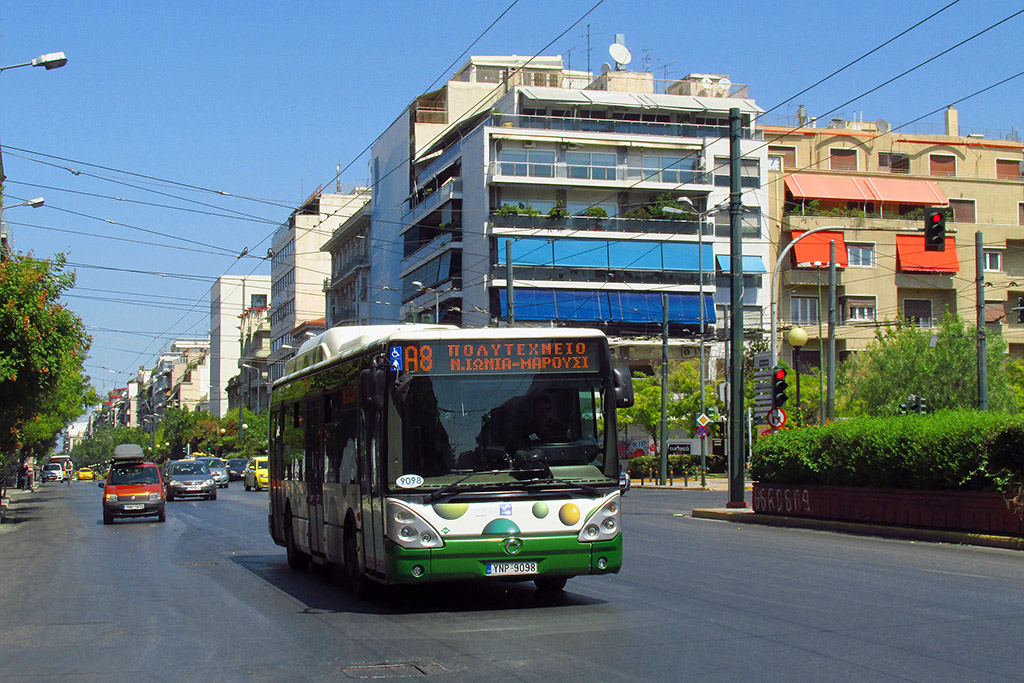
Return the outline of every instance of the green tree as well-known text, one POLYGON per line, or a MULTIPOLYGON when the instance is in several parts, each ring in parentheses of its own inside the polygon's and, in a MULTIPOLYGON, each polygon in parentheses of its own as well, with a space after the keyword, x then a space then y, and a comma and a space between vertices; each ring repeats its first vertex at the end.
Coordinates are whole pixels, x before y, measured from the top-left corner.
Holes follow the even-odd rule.
MULTIPOLYGON (((930 410, 975 408, 977 404, 977 328, 947 313, 936 331, 918 328, 908 321, 900 321, 876 333, 875 340, 840 368, 837 396, 837 413, 844 416, 867 415, 878 416, 899 414, 899 406, 910 395, 925 397, 930 410)), ((988 405, 990 410, 1007 412, 1015 409, 1014 392, 1007 367, 1006 342, 997 331, 985 330, 987 342, 988 405)))
POLYGON ((0 457, 7 469, 15 464, 15 456, 31 438, 31 450, 47 439, 46 432, 52 430, 51 418, 58 419, 56 413, 45 419, 39 417, 50 407, 64 403, 60 398, 62 390, 71 389, 74 383, 70 376, 80 372, 91 341, 80 319, 58 301, 62 293, 74 286, 74 275, 65 271, 65 258, 60 253, 48 262, 28 255, 15 254, 0 263, 0 403, 0 457), (26 432, 29 422, 40 423, 26 432))

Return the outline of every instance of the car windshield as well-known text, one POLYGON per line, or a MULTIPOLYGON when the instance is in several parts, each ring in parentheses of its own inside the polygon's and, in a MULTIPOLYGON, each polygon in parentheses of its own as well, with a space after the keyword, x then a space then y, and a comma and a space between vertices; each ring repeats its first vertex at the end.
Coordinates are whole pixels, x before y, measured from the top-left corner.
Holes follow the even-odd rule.
POLYGON ((227 461, 230 468, 244 468, 246 465, 246 459, 231 459, 227 461))
POLYGON ((111 468, 109 478, 109 483, 114 485, 137 484, 147 484, 158 483, 158 475, 155 467, 150 466, 121 464, 115 465, 111 468))
POLYGON ((174 475, 195 475, 208 474, 209 470, 206 464, 202 462, 192 462, 188 463, 178 463, 172 466, 170 473, 174 475))
POLYGON ((204 462, 211 468, 223 468, 226 466, 223 460, 215 458, 210 458, 208 459, 203 459, 202 462, 204 462))
POLYGON ((262 460, 258 460, 254 461, 254 468, 258 470, 263 470, 267 469, 268 465, 268 460, 264 459, 262 460))
POLYGON ((571 377, 524 373, 475 378, 419 375, 400 381, 393 396, 400 421, 401 441, 392 453, 389 481, 394 482, 401 475, 418 475, 424 478, 423 488, 446 486, 470 473, 504 471, 515 474, 525 470, 545 472, 543 476, 571 479, 586 483, 605 482, 614 468, 615 450, 607 447, 604 426, 606 409, 602 383, 598 377, 571 377))
POLYGON ((61 466, 58 464, 48 464, 44 466, 44 469, 47 470, 57 471, 61 470, 61 466))

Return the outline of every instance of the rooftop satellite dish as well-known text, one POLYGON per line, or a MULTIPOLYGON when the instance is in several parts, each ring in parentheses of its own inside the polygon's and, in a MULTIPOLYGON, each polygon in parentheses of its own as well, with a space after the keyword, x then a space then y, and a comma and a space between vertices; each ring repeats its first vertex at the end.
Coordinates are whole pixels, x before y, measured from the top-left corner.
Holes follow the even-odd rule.
POLYGON ((718 83, 720 93, 724 96, 728 96, 729 94, 732 83, 728 78, 721 78, 718 83))
POLYGON ((881 132, 888 132, 890 128, 890 124, 886 120, 882 119, 877 119, 875 123, 877 130, 881 132))
POLYGON ((603 74, 607 74, 608 72, 612 70, 612 68, 610 64, 606 62, 604 62, 601 66, 601 73, 603 74))
POLYGON ((609 48, 609 52, 611 56, 615 61, 618 66, 624 66, 629 64, 632 58, 629 50, 626 46, 619 43, 613 43, 609 48))

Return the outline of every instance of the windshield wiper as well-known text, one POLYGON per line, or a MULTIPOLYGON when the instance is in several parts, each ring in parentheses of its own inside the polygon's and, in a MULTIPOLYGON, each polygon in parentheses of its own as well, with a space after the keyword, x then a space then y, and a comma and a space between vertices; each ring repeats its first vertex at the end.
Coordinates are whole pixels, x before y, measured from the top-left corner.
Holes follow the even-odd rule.
POLYGON ((525 480, 520 483, 526 487, 533 486, 539 484, 559 484, 579 490, 589 496, 596 497, 600 495, 599 491, 590 485, 578 483, 552 477, 546 477, 529 480, 525 480))
MULTIPOLYGON (((487 471, 472 472, 426 496, 424 500, 425 504, 431 504, 444 497, 451 495, 459 491, 459 485, 471 478, 483 474, 497 474, 508 473, 503 470, 491 470, 487 471)), ((479 484, 461 489, 461 491, 472 491, 490 487, 499 482, 492 482, 485 484, 479 484)))

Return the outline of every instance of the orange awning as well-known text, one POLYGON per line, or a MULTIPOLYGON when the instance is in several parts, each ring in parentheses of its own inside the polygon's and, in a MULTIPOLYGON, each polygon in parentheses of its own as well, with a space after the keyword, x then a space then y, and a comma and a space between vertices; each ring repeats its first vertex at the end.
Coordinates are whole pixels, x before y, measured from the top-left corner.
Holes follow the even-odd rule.
POLYGON ((786 189, 797 199, 819 199, 896 204, 914 204, 938 206, 948 206, 948 200, 934 181, 898 179, 894 178, 876 178, 835 175, 792 174, 785 177, 786 189))
POLYGON ((913 272, 953 274, 959 272, 959 262, 954 238, 946 236, 945 251, 925 251, 924 235, 897 235, 897 268, 899 272, 913 272))
MULTIPOLYGON (((796 267, 828 267, 830 260, 830 243, 833 239, 836 243, 836 261, 837 267, 844 268, 848 267, 848 256, 843 233, 839 231, 821 231, 810 235, 797 242, 793 248, 796 267)), ((802 235, 804 231, 792 231, 794 241, 802 235)))

